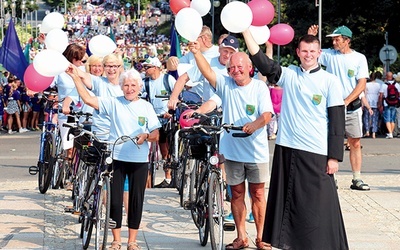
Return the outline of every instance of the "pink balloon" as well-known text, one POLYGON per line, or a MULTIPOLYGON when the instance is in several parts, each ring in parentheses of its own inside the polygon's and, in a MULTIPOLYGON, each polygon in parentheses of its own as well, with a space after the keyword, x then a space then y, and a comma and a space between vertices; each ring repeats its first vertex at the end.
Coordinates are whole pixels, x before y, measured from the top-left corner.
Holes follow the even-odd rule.
POLYGON ((293 40, 294 36, 294 31, 292 27, 290 25, 281 23, 279 24, 277 24, 270 28, 270 36, 269 41, 274 44, 279 45, 285 45, 289 43, 293 40))
POLYGON ((253 0, 247 3, 250 8, 252 11, 253 15, 253 19, 251 25, 256 26, 263 26, 268 24, 273 20, 275 12, 274 7, 270 1, 266 0, 253 0))
POLYGON ((186 7, 190 7, 190 0, 170 0, 170 6, 171 10, 175 15, 182 9, 186 7))
POLYGON ((50 86, 54 79, 54 76, 50 77, 40 75, 35 69, 34 70, 33 64, 30 64, 25 71, 24 76, 24 82, 28 89, 39 92, 44 90, 50 86))

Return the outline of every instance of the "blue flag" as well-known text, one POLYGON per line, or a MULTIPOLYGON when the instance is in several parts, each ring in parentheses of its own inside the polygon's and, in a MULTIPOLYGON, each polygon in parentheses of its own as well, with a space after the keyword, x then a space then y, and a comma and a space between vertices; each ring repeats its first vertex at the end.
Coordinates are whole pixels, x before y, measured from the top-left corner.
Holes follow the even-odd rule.
MULTIPOLYGON (((180 43, 179 38, 174 25, 174 22, 171 22, 170 42, 171 45, 170 52, 169 56, 175 56, 179 58, 183 55, 181 55, 180 43)), ((178 77, 178 72, 176 71, 171 71, 170 70, 169 74, 175 77, 176 80, 178 77)))
POLYGON ((86 54, 90 57, 92 54, 89 48, 89 42, 87 38, 86 41, 86 54))
POLYGON ((15 75, 20 79, 23 80, 24 75, 26 68, 30 65, 26 59, 21 47, 20 42, 15 29, 12 19, 10 20, 7 31, 3 41, 2 47, 0 49, 0 62, 6 70, 15 75))

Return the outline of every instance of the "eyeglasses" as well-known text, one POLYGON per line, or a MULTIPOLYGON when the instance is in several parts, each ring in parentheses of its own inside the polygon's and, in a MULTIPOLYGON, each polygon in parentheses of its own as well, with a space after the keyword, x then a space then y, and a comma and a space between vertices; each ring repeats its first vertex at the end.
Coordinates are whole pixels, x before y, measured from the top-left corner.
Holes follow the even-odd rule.
POLYGON ((146 70, 152 68, 156 67, 154 66, 144 66, 143 68, 146 70))
POLYGON ((81 60, 82 63, 86 63, 88 61, 86 60, 81 60))
POLYGON ((117 69, 122 65, 104 65, 104 68, 109 69, 117 69))

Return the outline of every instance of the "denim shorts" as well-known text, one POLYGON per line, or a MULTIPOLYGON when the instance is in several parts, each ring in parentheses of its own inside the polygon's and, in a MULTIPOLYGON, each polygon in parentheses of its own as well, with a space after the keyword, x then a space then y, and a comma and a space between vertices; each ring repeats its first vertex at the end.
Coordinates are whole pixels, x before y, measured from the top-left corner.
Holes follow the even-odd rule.
POLYGON ((394 123, 396 119, 396 107, 392 106, 387 106, 383 108, 385 109, 384 110, 383 115, 385 123, 389 122, 390 123, 394 123))

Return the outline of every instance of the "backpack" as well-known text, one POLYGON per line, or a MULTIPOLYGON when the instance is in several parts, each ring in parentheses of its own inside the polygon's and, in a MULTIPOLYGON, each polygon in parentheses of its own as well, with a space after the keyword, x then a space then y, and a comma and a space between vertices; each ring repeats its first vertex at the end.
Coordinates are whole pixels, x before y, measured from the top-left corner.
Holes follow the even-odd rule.
MULTIPOLYGON (((165 89, 168 93, 169 96, 172 92, 171 88, 170 87, 168 79, 169 75, 170 74, 164 74, 163 81, 163 82, 165 89)), ((150 102, 150 92, 149 81, 150 81, 149 77, 147 77, 144 79, 146 94, 147 92, 146 100, 150 102)))
POLYGON ((390 106, 394 106, 398 107, 399 105, 399 92, 395 85, 396 83, 395 81, 393 84, 387 83, 388 87, 387 88, 387 95, 385 99, 386 103, 390 106))

